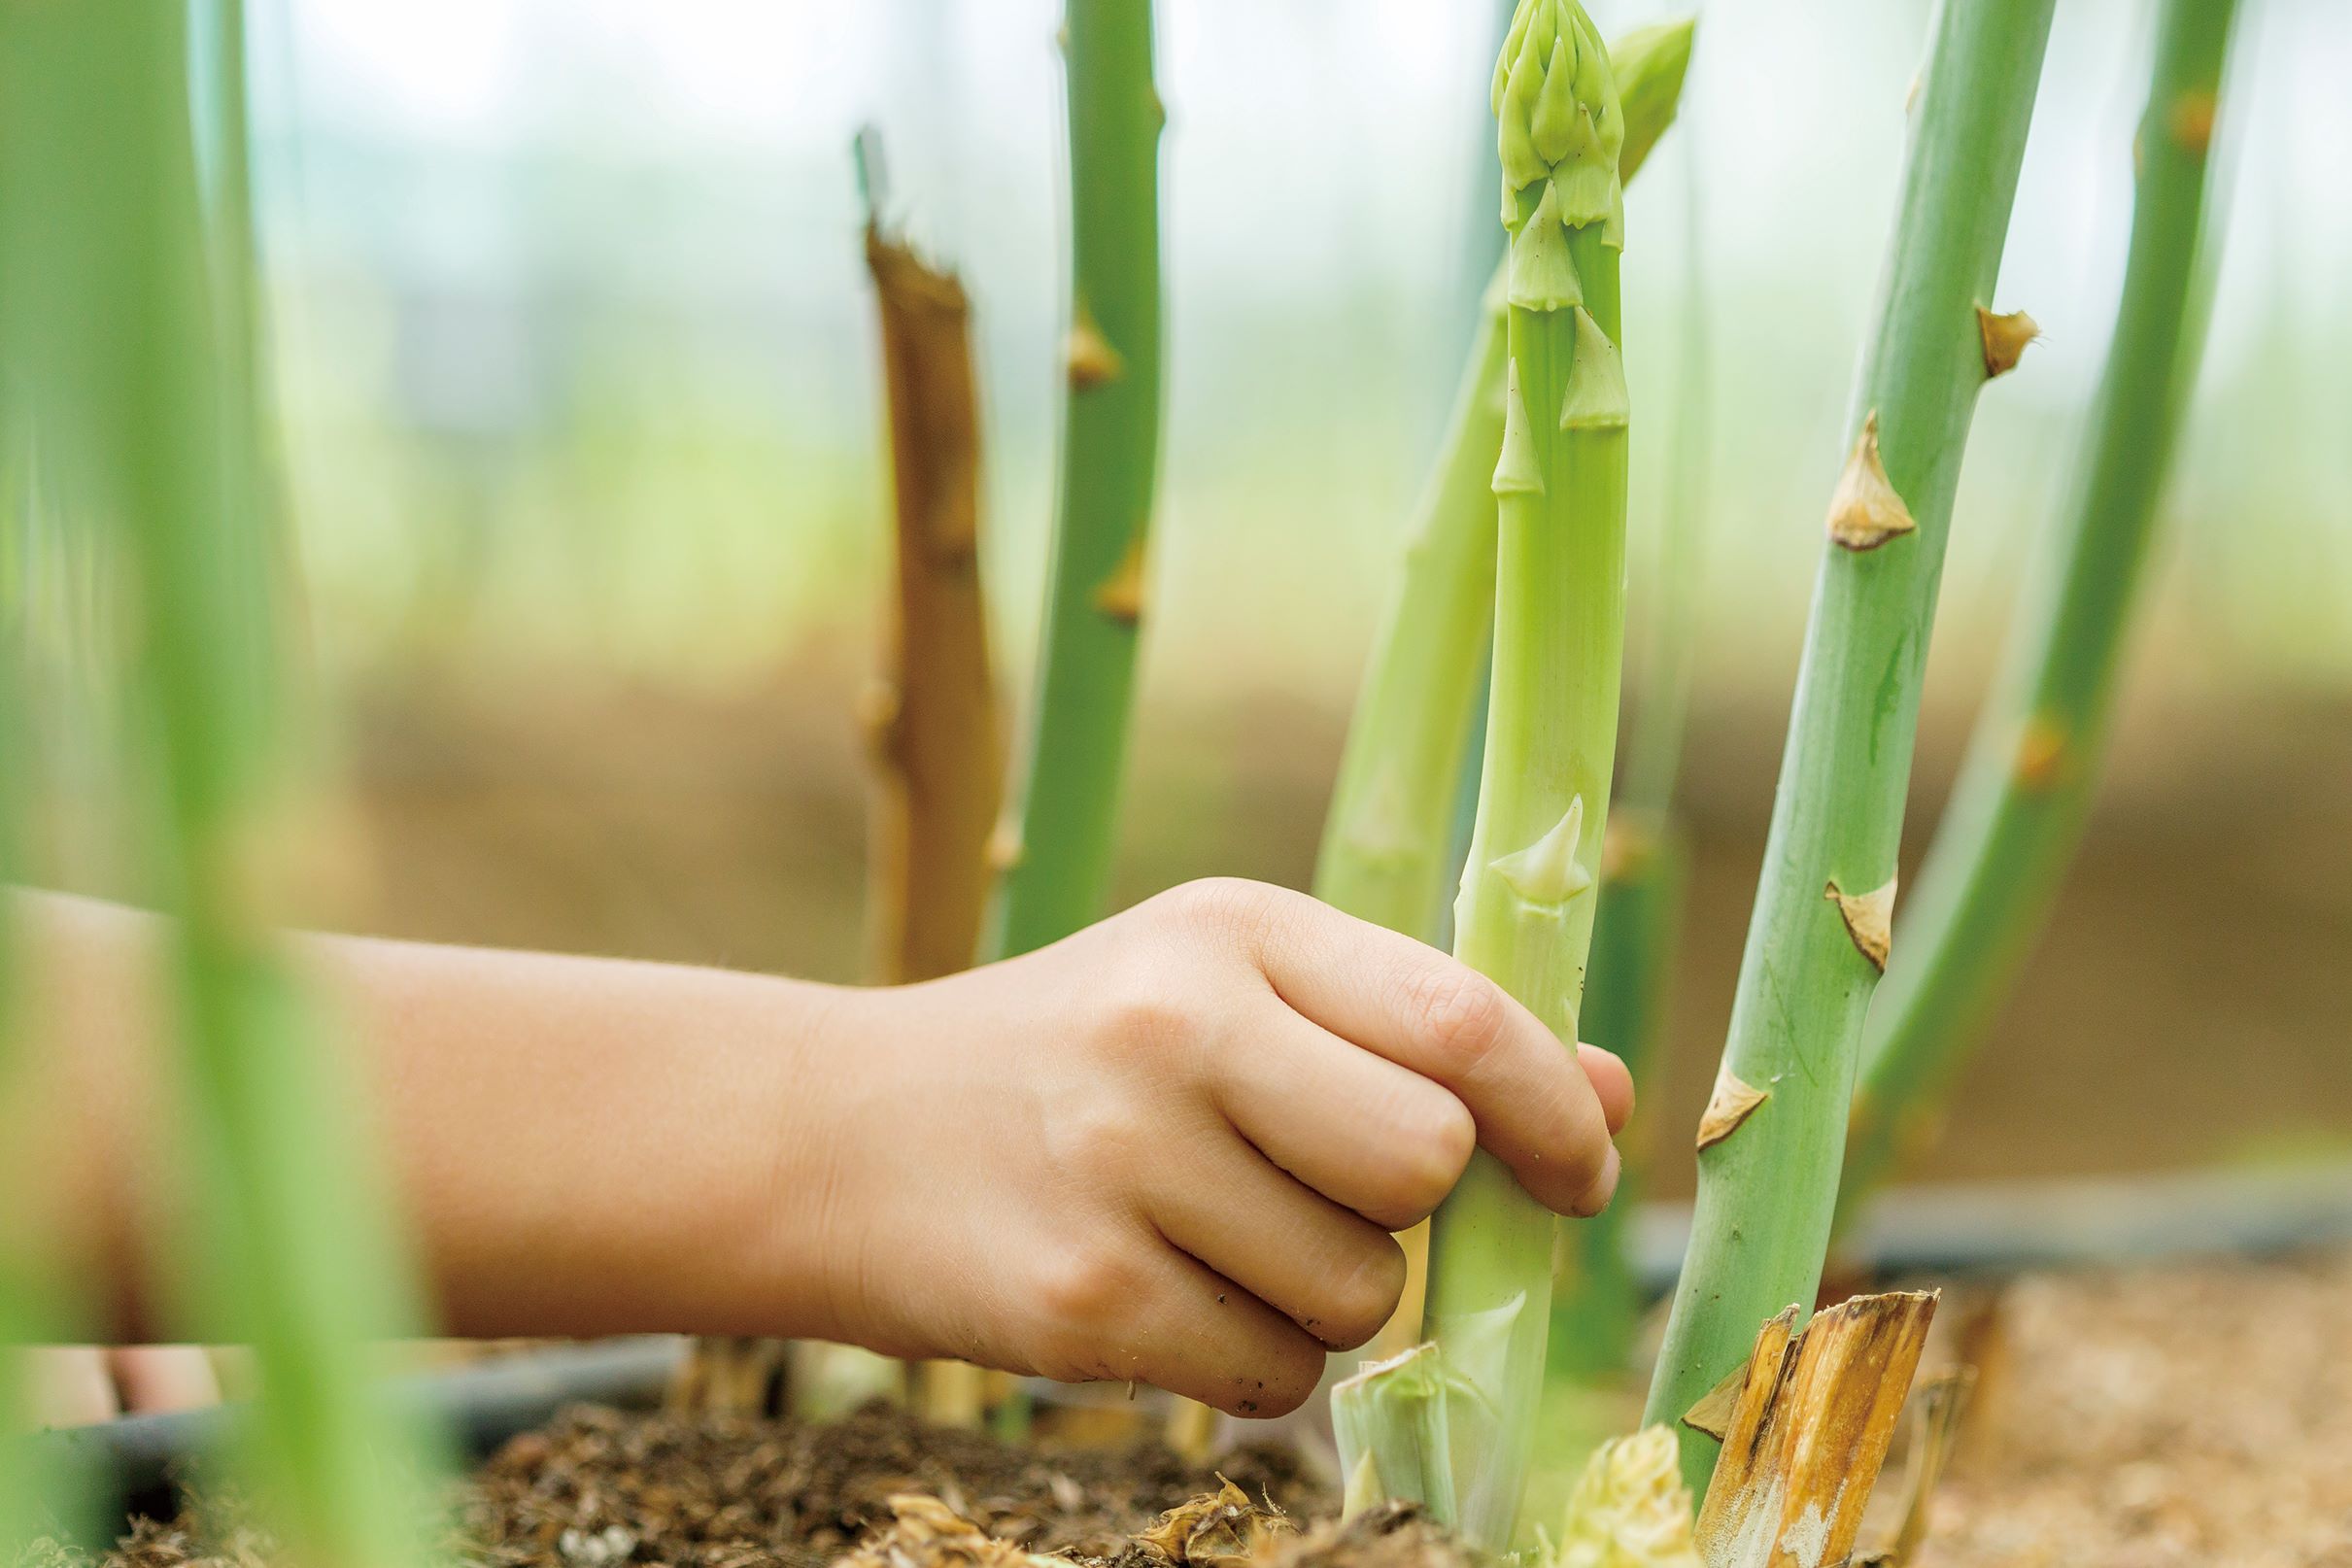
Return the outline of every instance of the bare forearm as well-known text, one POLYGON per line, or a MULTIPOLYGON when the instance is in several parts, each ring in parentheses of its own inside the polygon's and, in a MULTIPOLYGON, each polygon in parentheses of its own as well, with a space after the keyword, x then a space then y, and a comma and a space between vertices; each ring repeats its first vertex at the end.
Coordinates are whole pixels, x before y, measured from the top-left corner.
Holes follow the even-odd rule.
MULTIPOLYGON (((1405 1262, 1389 1232, 1423 1219, 1459 1176, 1477 1141, 1553 1209, 1587 1212, 1606 1200, 1631 1089, 1620 1063, 1588 1046, 1567 1053, 1545 1024, 1474 971, 1421 944, 1280 890, 1219 881, 1181 888, 1035 953, 925 984, 855 992, 719 971, 334 937, 303 938, 307 960, 359 1055, 358 1076, 452 1330, 479 1335, 672 1329, 836 1338, 905 1357, 955 1355, 1018 1372, 1148 1381, 1244 1415, 1278 1415, 1312 1390, 1330 1347, 1361 1344, 1394 1312, 1405 1262)), ((0 1193, 38 1178, 91 1275, 107 1277, 136 1326, 141 1270, 187 1202, 169 1139, 161 920, 81 900, 23 897, 44 1083, 16 1107, 50 1134, 37 1148, 0 1127, 0 1193)))
MULTIPOLYGON (((819 1118, 791 1114, 827 1054, 816 1040, 847 994, 787 980, 676 967, 322 936, 301 940, 328 1012, 358 1054, 358 1075, 450 1331, 480 1335, 676 1329, 720 1332, 821 1333, 837 1328, 819 1257, 830 1165, 819 1118)), ((35 1055, 48 1064, 33 1094, 57 1108, 31 1179, 80 1199, 57 1204, 69 1251, 102 1274, 127 1326, 146 1327, 139 1266, 187 1199, 164 1112, 169 1056, 158 1045, 170 1003, 157 949, 167 923, 119 906, 47 895, 21 895, 35 1055)))

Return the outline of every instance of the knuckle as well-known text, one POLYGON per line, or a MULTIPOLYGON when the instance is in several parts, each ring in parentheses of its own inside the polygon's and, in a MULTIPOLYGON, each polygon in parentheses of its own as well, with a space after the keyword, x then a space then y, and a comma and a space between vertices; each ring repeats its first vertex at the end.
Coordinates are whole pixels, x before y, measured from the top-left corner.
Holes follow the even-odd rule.
POLYGON ((1457 1184, 1477 1146, 1477 1125, 1467 1108, 1450 1095, 1443 1095, 1427 1106, 1415 1104, 1397 1115, 1364 1217, 1390 1231, 1402 1231, 1429 1216, 1457 1184))
POLYGON ((1142 1269, 1114 1247, 1072 1246, 1047 1262, 1033 1288, 1040 1311, 1066 1335, 1088 1341, 1126 1321, 1146 1288, 1142 1269))
POLYGON ((1171 913, 1183 924, 1219 932, 1238 933, 1262 929, 1269 919, 1274 899, 1272 891, 1262 884, 1242 878, 1221 876, 1197 879, 1180 885, 1165 895, 1171 913))
POLYGON ((1510 1016, 1503 991, 1493 981, 1461 964, 1449 963, 1426 968, 1409 983, 1408 1008, 1416 1039, 1441 1075, 1450 1080, 1474 1074, 1506 1038, 1510 1016))
POLYGON ((1477 1124, 1466 1108, 1450 1097, 1407 1137, 1402 1152, 1401 1189, 1412 1216, 1406 1223, 1415 1223, 1435 1210, 1458 1183, 1477 1147, 1477 1124))
POLYGON ((1107 1044, 1118 1055, 1144 1050, 1163 1050, 1185 1042, 1193 1029, 1192 1013, 1180 1001, 1156 985, 1146 983, 1126 987, 1110 1002, 1106 1022, 1107 1044))

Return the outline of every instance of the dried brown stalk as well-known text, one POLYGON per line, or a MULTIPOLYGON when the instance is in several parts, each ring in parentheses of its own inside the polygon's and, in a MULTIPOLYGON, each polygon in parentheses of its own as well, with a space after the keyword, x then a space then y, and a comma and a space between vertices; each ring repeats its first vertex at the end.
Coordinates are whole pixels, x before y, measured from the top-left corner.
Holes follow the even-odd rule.
POLYGON ((986 847, 1002 801, 1002 751, 978 566, 979 434, 968 300, 960 284, 869 223, 865 250, 878 296, 891 437, 896 569, 884 669, 868 709, 876 771, 869 907, 872 971, 884 983, 903 983, 955 972, 973 962, 990 877, 986 847))
POLYGON ((1709 1568, 1831 1568, 1852 1553, 1863 1513, 1908 1391, 1935 1310, 1936 1294, 1900 1292, 1854 1298, 1818 1314, 1800 1334, 1792 1307, 1764 1324, 1723 1421, 1723 1448, 1698 1518, 1696 1538, 1709 1568))

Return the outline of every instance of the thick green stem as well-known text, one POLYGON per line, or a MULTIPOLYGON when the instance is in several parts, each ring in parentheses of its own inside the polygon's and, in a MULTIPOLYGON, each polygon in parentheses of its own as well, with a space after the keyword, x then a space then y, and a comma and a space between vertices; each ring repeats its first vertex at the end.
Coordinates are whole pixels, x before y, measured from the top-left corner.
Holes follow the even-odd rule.
MULTIPOLYGON (((1673 1422, 1748 1355, 1760 1322, 1785 1306, 1812 1304, 1826 1245, 1864 1012, 1882 964, 1919 699, 1951 507, 1970 417, 1988 371, 1976 313, 1993 292, 2044 52, 2054 0, 1945 0, 1920 88, 1888 275, 1849 423, 1853 451, 1833 499, 1765 856, 1717 1089, 1717 1112, 1703 1125, 1692 1236, 1652 1388, 1647 1420, 1673 1422)), ((1716 1441, 1683 1426, 1685 1473, 1698 1495, 1714 1467, 1716 1441)))
POLYGON ((1146 536, 1154 500, 1161 406, 1158 145, 1165 115, 1153 83, 1152 10, 1148 0, 1069 0, 1063 31, 1071 151, 1072 290, 1058 513, 1018 841, 1008 849, 989 947, 1000 957, 1054 942, 1100 916, 1108 892, 1143 594, 1146 536))
POLYGON ((423 1521, 398 1424, 366 1376, 365 1340, 415 1331, 415 1299, 384 1221, 383 1193, 357 1154, 356 1105, 265 921, 300 817, 279 699, 282 679, 256 573, 265 552, 257 428, 252 375, 236 371, 190 143, 188 43, 182 8, 137 0, 86 0, 74 6, 0 10, 0 187, 8 192, 0 243, 0 320, 7 361, 33 385, 42 437, 79 475, 93 515, 116 527, 141 659, 144 761, 155 765, 154 865, 162 900, 180 919, 170 957, 178 989, 194 1233, 176 1264, 193 1288, 164 1305, 200 1338, 251 1341, 259 1358, 262 1396, 253 1436, 295 1551, 324 1568, 411 1560, 423 1521))
MULTIPOLYGON (((1709 447, 1710 351, 1701 190, 1694 127, 1686 128, 1680 364, 1671 422, 1663 516, 1645 597, 1639 595, 1628 616, 1639 624, 1640 654, 1630 657, 1627 685, 1633 710, 1603 863, 1586 994, 1585 1036, 1619 1054, 1637 1086, 1647 1090, 1659 1071, 1658 1048, 1664 1034, 1668 977, 1681 920, 1687 861, 1673 816, 1694 663, 1706 515, 1704 488, 1709 447)), ((1639 1112, 1619 1140, 1625 1163, 1615 1201, 1599 1214, 1566 1232, 1551 1321, 1550 1364, 1576 1385, 1616 1386, 1630 1369, 1644 1299, 1625 1251, 1625 1225, 1655 1147, 1655 1116, 1639 1112)), ((1638 108, 1659 94, 1661 72, 1652 70, 1620 81, 1630 132, 1638 108)), ((1670 80, 1678 94, 1689 48, 1687 29, 1670 80)))
MULTIPOLYGON (((1627 411, 1619 342, 1622 118, 1606 52, 1576 0, 1521 0, 1493 85, 1504 175, 1508 367, 1503 443, 1492 480, 1499 515, 1491 697, 1478 821, 1456 908, 1456 954, 1506 987, 1573 1046, 1615 750, 1622 633, 1627 411)), ((1451 1503, 1450 1521, 1490 1551, 1510 1544, 1529 1458, 1548 1326, 1555 1219, 1495 1161, 1481 1153, 1433 1220, 1425 1323, 1446 1390, 1444 1478, 1412 1474, 1435 1460, 1412 1440, 1425 1398, 1400 1398, 1395 1422, 1378 1419, 1384 1386, 1415 1389, 1427 1379, 1374 1371, 1351 1393, 1375 1417, 1357 1424, 1380 1490, 1451 1503)))
POLYGON ((1903 951, 1872 1007, 1841 1193, 1840 1220, 1854 1212, 1926 1137, 1959 1071, 2044 924, 2084 824, 2107 737, 2127 633, 2145 575, 2169 453, 2199 356, 2199 255, 2211 140, 2235 0, 2166 0, 2157 43, 2149 100, 2138 130, 2136 198, 2121 301, 2070 513, 2050 535, 2028 599, 1902 927, 1903 951))
MULTIPOLYGON (((1583 1022, 1584 1036, 1619 1053, 1636 1084, 1648 1086, 1654 1075, 1667 981, 1683 905, 1686 861, 1681 842, 1667 820, 1620 799, 1612 811, 1592 939, 1583 1022)), ((1630 1366, 1644 1300, 1625 1249, 1625 1225, 1641 1187, 1655 1126, 1650 1117, 1639 1114, 1619 1140, 1624 1170, 1613 1203, 1601 1212, 1567 1228, 1552 1312, 1548 1360, 1556 1373, 1580 1386, 1619 1386, 1630 1366)))
MULTIPOLYGON (((1314 893, 1343 911, 1430 940, 1441 924, 1447 884, 1453 872, 1454 813, 1481 707, 1495 607, 1496 499, 1491 482, 1503 436, 1507 364, 1505 274, 1498 270, 1488 289, 1436 466, 1410 530, 1403 571, 1372 650, 1348 733, 1316 866, 1314 893)), ((1675 119, 1694 27, 1687 22, 1635 30, 1610 49, 1611 63, 1626 94, 1620 170, 1628 181, 1675 119)))

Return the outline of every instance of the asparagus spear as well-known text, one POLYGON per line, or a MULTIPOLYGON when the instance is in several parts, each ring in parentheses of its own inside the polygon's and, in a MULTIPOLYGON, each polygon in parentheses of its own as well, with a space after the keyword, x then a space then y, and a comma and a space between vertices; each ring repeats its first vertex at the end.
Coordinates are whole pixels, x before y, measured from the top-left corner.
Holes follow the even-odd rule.
MULTIPOLYGON (((2122 295, 2069 517, 2049 538, 2035 592, 2019 623, 1904 923, 1905 951, 1872 1007, 1841 1189, 1840 1220, 1864 1201, 1922 1140, 2048 913, 2083 826, 2106 740, 2126 636, 2146 570, 2170 448, 2196 367, 2202 324, 2196 307, 2208 158, 2235 0, 2166 0, 2157 43, 2150 94, 2136 142, 2136 201, 2122 295)), ((1989 318, 1988 354, 2006 352, 1997 334, 2019 324, 1989 318)))
MULTIPOLYGON (((1696 647, 1695 617, 1703 576, 1710 342, 1698 165, 1688 161, 1681 233, 1683 300, 1675 325, 1681 360, 1676 406, 1671 411, 1664 504, 1647 597, 1635 592, 1628 616, 1638 627, 1639 651, 1629 651, 1626 685, 1633 715, 1606 838, 1586 987, 1585 1036, 1619 1053, 1636 1084, 1646 1088, 1660 1070, 1656 1057, 1664 1030, 1669 973, 1682 918, 1687 862, 1674 805, 1696 647)), ((1575 1385, 1615 1385, 1630 1367, 1644 1300, 1625 1251, 1625 1222, 1657 1143, 1654 1116, 1639 1112, 1618 1140, 1626 1164, 1614 1203, 1567 1234, 1555 1289, 1550 1354, 1552 1369, 1575 1385)), ((1659 94, 1659 71, 1632 69, 1622 44, 1611 51, 1619 70, 1630 136, 1640 107, 1659 94)), ((1684 72, 1678 59, 1671 80, 1678 88, 1684 72)))
MULTIPOLYGON (((1988 376, 1977 317, 1994 283, 2048 32, 2053 0, 1945 0, 1922 83, 1885 291, 1858 383, 1847 469, 1835 489, 1764 863, 1714 1103, 1701 1128, 1693 1232, 1650 1396, 1647 1422, 1674 1421, 1747 1356, 1759 1324, 1784 1306, 1813 1302, 1825 1249, 1864 1010, 1887 955, 1896 855, 1924 667, 1953 495, 1974 400, 1988 376)), ((1694 1494, 1703 1494, 1718 1444, 1683 1426, 1684 1466, 1694 1494)))
POLYGON ((1158 142, 1165 117, 1152 81, 1153 21, 1149 0, 1069 0, 1063 31, 1069 104, 1073 268, 1059 494, 1047 609, 1017 839, 1006 845, 990 946, 1000 958, 1046 945, 1100 915, 1108 891, 1143 593, 1146 528, 1154 502, 1161 416, 1158 142))
MULTIPOLYGON (((1508 988, 1573 1046, 1613 762, 1622 633, 1627 406, 1619 348, 1619 253, 1622 244, 1622 116, 1607 54, 1577 0, 1520 0, 1493 80, 1510 249, 1505 263, 1507 376, 1503 439, 1492 481, 1499 516, 1492 694, 1477 825, 1456 908, 1456 954, 1508 988)), ((1554 1220, 1493 1159, 1480 1154, 1433 1221, 1425 1325, 1432 1343, 1345 1383, 1335 1398, 1355 1490, 1417 1498, 1486 1549, 1508 1547, 1527 1468, 1548 1321, 1554 1220)))

